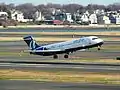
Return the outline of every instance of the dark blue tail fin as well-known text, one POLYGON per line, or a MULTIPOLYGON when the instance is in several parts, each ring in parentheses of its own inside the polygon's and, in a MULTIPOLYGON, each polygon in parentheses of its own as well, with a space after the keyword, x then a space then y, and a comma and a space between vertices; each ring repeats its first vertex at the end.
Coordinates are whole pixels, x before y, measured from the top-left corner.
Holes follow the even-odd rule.
POLYGON ((40 47, 35 41, 32 36, 27 36, 23 38, 24 40, 27 44, 31 50, 35 50, 36 48, 40 47))

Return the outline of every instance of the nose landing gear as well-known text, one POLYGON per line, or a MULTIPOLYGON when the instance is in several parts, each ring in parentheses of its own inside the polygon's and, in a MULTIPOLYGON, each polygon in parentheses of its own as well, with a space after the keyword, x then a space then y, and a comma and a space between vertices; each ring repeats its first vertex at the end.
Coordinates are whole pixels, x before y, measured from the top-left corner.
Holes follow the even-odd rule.
POLYGON ((101 46, 98 46, 98 50, 101 50, 101 46))

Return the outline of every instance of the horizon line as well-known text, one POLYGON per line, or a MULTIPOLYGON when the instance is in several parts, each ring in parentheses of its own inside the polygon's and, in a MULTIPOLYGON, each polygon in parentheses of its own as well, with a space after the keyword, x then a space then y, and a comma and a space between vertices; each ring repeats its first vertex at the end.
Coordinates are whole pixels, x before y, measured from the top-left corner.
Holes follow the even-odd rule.
POLYGON ((12 3, 0 2, 0 5, 3 4, 7 5, 12 4, 16 5, 14 6, 25 4, 31 4, 37 6, 37 5, 41 5, 54 4, 63 5, 76 4, 84 6, 93 5, 102 5, 106 6, 116 4, 120 5, 120 2, 116 2, 111 4, 106 4, 108 5, 103 4, 91 3, 90 3, 86 5, 75 3, 70 3, 66 4, 65 2, 65 4, 57 3, 47 2, 49 3, 44 3, 36 4, 28 2, 24 3, 18 3, 20 4, 14 3, 12 3))

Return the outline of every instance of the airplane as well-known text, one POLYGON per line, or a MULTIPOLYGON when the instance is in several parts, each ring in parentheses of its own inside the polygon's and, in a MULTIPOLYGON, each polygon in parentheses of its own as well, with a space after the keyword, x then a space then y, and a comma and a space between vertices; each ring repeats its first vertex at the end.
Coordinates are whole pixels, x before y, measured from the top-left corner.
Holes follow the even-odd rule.
POLYGON ((100 50, 100 48, 104 42, 104 41, 96 36, 80 37, 82 38, 75 39, 68 41, 67 41, 56 43, 45 45, 38 45, 35 40, 34 40, 32 36, 26 36, 22 38, 24 39, 24 40, 27 44, 30 50, 31 51, 27 51, 31 54, 45 56, 53 56, 54 59, 57 59, 58 58, 58 54, 65 54, 64 57, 65 58, 69 58, 69 54, 78 51, 76 50, 90 49, 88 48, 98 47, 98 50, 100 50))

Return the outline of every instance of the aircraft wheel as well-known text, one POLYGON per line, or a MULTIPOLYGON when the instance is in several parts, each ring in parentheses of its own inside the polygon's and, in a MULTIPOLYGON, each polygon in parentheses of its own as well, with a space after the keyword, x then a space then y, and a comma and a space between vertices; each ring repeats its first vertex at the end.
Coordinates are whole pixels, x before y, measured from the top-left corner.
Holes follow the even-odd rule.
POLYGON ((100 48, 97 49, 100 50, 100 48))
POLYGON ((58 59, 58 56, 56 54, 52 57, 55 59, 58 59))
POLYGON ((31 51, 30 54, 33 54, 31 51))
POLYGON ((66 55, 64 55, 64 58, 68 58, 69 57, 66 53, 66 55))
POLYGON ((98 50, 101 50, 100 46, 98 46, 98 50))

